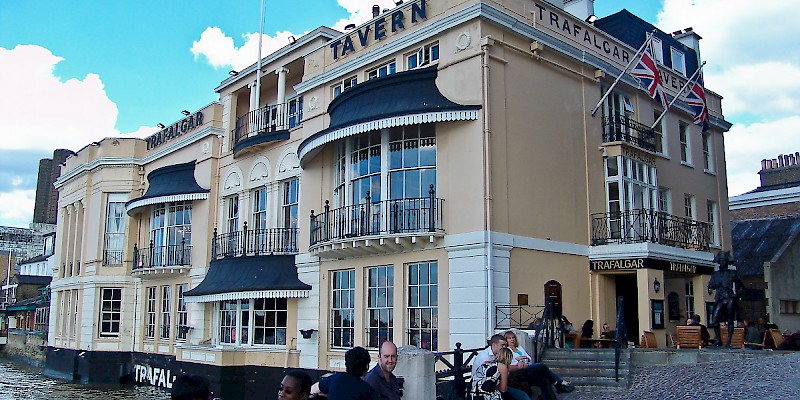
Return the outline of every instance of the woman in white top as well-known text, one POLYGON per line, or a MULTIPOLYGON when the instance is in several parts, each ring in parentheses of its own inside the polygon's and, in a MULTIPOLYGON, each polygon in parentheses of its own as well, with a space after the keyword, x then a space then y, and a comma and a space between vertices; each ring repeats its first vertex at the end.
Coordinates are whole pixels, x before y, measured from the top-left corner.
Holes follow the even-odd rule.
POLYGON ((524 368, 531 362, 531 358, 524 348, 518 344, 518 340, 516 334, 512 331, 507 331, 504 336, 508 344, 508 348, 511 350, 513 355, 511 364, 511 369, 512 371, 517 369, 524 368))

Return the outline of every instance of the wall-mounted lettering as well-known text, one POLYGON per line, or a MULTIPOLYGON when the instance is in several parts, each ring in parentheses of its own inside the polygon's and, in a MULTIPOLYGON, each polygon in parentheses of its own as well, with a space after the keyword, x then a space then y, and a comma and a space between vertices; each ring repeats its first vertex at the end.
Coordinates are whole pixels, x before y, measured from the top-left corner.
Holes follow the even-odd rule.
POLYGON ((156 386, 168 389, 172 389, 172 384, 176 376, 172 375, 169 369, 154 367, 147 365, 137 364, 133 365, 134 383, 141 384, 147 384, 151 386, 156 386))
POLYGON ((356 51, 355 43, 359 44, 361 49, 368 46, 370 37, 375 42, 385 39, 389 31, 393 34, 405 29, 406 14, 410 13, 411 25, 427 18, 426 0, 420 0, 410 5, 410 8, 395 10, 389 17, 389 22, 385 15, 375 19, 373 23, 364 26, 360 29, 356 31, 357 41, 351 33, 344 37, 331 42, 330 47, 333 52, 333 60, 340 58, 356 51))
POLYGON ((202 112, 198 112, 188 116, 182 120, 177 122, 146 138, 147 146, 147 150, 153 149, 164 143, 191 131, 199 127, 203 124, 203 116, 202 112))

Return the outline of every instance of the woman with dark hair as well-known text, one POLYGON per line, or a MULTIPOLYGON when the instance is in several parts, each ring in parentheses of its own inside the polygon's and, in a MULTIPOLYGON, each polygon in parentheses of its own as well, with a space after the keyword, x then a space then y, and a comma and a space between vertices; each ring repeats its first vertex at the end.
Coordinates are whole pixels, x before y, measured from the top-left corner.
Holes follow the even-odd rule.
MULTIPOLYGON (((594 324, 593 320, 586 320, 583 325, 581 329, 581 338, 583 338, 592 339, 594 335, 593 324, 594 324)), ((582 341, 580 347, 590 347, 589 342, 585 343, 585 345, 582 341)))
POLYGON ((292 370, 287 373, 280 384, 278 391, 278 399, 283 400, 307 400, 310 394, 312 383, 311 377, 305 372, 297 370, 292 370))

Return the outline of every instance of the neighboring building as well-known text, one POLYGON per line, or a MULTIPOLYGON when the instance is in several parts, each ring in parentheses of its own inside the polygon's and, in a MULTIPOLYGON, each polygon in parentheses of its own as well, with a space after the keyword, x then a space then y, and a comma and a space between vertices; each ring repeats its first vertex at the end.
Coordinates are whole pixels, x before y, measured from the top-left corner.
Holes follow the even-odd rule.
POLYGON ((14 255, 20 259, 28 259, 43 254, 45 244, 44 235, 52 232, 55 227, 54 225, 36 224, 32 224, 30 228, 6 227, 0 226, 0 250, 11 251, 14 255))
POLYGON ((49 305, 50 291, 49 285, 52 279, 52 265, 54 250, 55 232, 43 235, 44 243, 44 253, 35 257, 21 261, 8 269, 14 271, 8 282, 4 281, 3 289, 5 293, 3 306, 0 310, 3 320, 3 325, 12 328, 27 330, 47 331, 49 321, 50 303, 49 305))
POLYGON ((761 185, 750 192, 730 198, 733 247, 737 261, 737 269, 745 284, 742 302, 742 318, 752 320, 762 317, 783 329, 800 330, 800 232, 800 153, 779 156, 772 160, 762 160, 761 185))
POLYGON ((65 149, 58 149, 54 151, 52 158, 41 159, 39 165, 33 221, 34 223, 55 224, 56 218, 58 199, 58 191, 54 189, 54 183, 60 175, 60 168, 69 156, 76 154, 73 151, 65 149))
MULTIPOLYGON (((593 116, 591 111, 654 27, 624 10, 591 24, 584 22, 592 10, 592 1, 570 1, 567 12, 549 3, 460 0, 419 0, 403 3, 345 34, 320 27, 261 60, 261 87, 256 86, 257 64, 235 73, 216 88, 221 101, 202 110, 202 125, 194 113, 147 139, 107 139, 86 147, 69 159, 55 187, 61 192, 47 374, 90 382, 128 380, 167 387, 177 370, 210 374, 216 392, 225 398, 250 398, 277 384, 287 367, 318 371, 343 369, 344 350, 358 344, 376 352, 381 339, 438 351, 482 346, 489 334, 509 325, 501 310, 543 303, 546 299, 574 321, 614 322, 617 295, 624 297, 631 339, 648 329, 663 337, 691 313, 704 314, 713 296, 706 291, 715 251, 731 248, 727 199, 723 133, 731 127, 722 114, 720 96, 707 90, 711 129, 703 133, 680 98, 654 131, 649 127, 662 111, 635 79, 626 74, 593 116)), ((668 96, 674 96, 699 65, 698 35, 688 30, 672 35, 657 31, 657 58, 668 96)))

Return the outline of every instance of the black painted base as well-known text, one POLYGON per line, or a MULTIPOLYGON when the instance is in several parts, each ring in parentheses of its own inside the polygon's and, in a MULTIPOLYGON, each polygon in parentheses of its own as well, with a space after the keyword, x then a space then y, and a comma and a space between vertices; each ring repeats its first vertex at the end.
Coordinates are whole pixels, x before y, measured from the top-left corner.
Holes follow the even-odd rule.
MULTIPOLYGON (((271 398, 277 394, 277 389, 284 376, 290 369, 278 367, 250 366, 227 366, 223 367, 176 360, 174 356, 148 353, 137 353, 88 351, 48 347, 44 370, 45 376, 84 384, 103 385, 118 385, 131 384, 160 387, 169 392, 173 378, 183 373, 200 375, 208 378, 215 398, 230 399, 258 399, 271 398)), ((311 377, 313 381, 318 381, 320 377, 329 371, 305 370, 311 377)))

